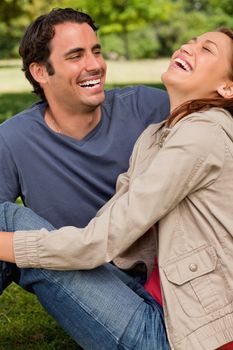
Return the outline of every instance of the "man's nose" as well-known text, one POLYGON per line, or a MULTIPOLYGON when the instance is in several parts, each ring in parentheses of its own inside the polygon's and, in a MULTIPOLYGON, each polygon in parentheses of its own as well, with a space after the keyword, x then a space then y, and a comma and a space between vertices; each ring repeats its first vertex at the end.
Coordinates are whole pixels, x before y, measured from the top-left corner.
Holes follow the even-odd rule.
POLYGON ((99 70, 101 66, 101 65, 98 58, 93 54, 89 54, 88 56, 87 54, 86 61, 86 70, 90 71, 91 70, 99 70))

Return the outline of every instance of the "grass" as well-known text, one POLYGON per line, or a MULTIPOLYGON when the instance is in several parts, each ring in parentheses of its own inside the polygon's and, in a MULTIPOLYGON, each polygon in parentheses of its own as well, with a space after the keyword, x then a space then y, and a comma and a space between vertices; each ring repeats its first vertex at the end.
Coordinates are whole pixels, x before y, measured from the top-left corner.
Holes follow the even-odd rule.
MULTIPOLYGON (((37 300, 35 295, 26 292, 16 285, 12 284, 7 289, 0 298, 0 350, 80 350, 81 348, 68 337, 59 326, 43 309, 37 300)), ((30 90, 20 72, 18 60, 13 62, 0 62, 0 122, 1 122, 29 106, 37 100, 36 96, 29 92, 30 90)), ((130 80, 130 84, 127 84, 126 80, 128 64, 124 63, 120 64, 113 62, 112 81, 108 80, 107 89, 117 86, 123 86, 138 83, 144 83, 148 85, 162 88, 161 83, 153 83, 158 80, 149 81, 148 76, 140 79, 137 74, 141 72, 142 62, 137 66, 135 62, 131 64, 131 69, 129 73, 130 80), (124 82, 120 84, 118 80, 119 77, 124 82)))
POLYGON ((0 93, 0 123, 26 108, 33 104, 33 103, 37 101, 37 97, 33 94, 29 92, 17 92, 9 93, 11 92, 6 92, 4 93, 0 93))
POLYGON ((42 309, 35 296, 22 290, 17 285, 11 284, 0 298, 0 302, 1 306, 0 311, 0 350, 42 350, 76 350, 81 348, 69 338, 50 316, 42 309))

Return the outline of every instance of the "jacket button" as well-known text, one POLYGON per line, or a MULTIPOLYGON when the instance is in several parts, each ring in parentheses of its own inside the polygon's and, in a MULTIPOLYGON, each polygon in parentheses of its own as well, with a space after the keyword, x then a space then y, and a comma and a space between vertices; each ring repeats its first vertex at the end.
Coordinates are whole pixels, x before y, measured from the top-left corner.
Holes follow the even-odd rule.
POLYGON ((190 271, 192 272, 196 272, 198 268, 197 264, 193 263, 192 262, 189 266, 190 271))

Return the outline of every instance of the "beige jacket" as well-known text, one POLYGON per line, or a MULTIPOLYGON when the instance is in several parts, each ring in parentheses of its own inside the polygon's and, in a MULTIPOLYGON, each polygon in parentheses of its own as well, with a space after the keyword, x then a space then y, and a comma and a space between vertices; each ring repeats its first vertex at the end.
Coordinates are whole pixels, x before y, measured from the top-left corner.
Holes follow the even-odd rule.
POLYGON ((136 261, 145 261, 150 271, 153 264, 154 256, 158 254, 159 265, 167 331, 171 348, 178 350, 212 350, 233 339, 233 168, 233 120, 230 114, 221 109, 212 109, 207 112, 191 114, 179 122, 172 129, 166 129, 163 123, 150 126, 141 136, 135 146, 131 159, 130 167, 127 173, 120 175, 117 184, 117 193, 104 207, 85 229, 66 227, 50 233, 45 230, 25 232, 16 232, 14 239, 14 246, 17 263, 19 267, 38 267, 54 269, 89 269, 112 260, 120 267, 125 268, 132 266, 136 261))

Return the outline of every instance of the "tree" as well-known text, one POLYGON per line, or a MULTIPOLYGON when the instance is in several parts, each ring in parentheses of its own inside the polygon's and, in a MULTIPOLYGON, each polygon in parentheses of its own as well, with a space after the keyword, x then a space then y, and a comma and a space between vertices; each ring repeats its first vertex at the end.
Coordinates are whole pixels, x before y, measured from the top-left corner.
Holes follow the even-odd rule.
POLYGON ((212 15, 219 11, 221 8, 222 13, 232 16, 233 12, 233 4, 232 0, 220 0, 222 1, 216 0, 184 0, 183 2, 184 10, 189 11, 195 10, 202 11, 210 15, 212 15))
POLYGON ((1 0, 0 3, 0 58, 9 57, 14 57, 18 55, 18 48, 19 42, 25 28, 34 17, 38 15, 42 10, 46 10, 47 6, 44 0, 1 0))
POLYGON ((221 26, 226 26, 232 28, 233 26, 233 4, 232 0, 182 0, 181 2, 183 7, 184 19, 187 23, 194 24, 192 18, 197 17, 202 18, 202 24, 198 27, 204 31, 209 30, 213 30, 221 26))
POLYGON ((49 2, 45 0, 0 0, 0 57, 15 56, 17 53, 18 44, 24 29, 34 18, 43 13, 47 13, 52 7, 69 7, 76 8, 88 13, 94 18, 97 25, 100 28, 98 32, 101 38, 103 46, 105 52, 110 51, 114 51, 119 55, 128 58, 167 56, 182 43, 191 37, 199 34, 207 30, 212 30, 220 26, 226 26, 233 27, 233 0, 187 0, 50 0, 49 2))
POLYGON ((1 0, 0 5, 0 21, 3 22, 7 25, 8 25, 11 23, 12 19, 19 17, 22 15, 23 11, 22 7, 25 2, 24 0, 1 0))
MULTIPOLYGON (((92 16, 100 27, 100 35, 107 35, 111 33, 116 33, 121 35, 124 45, 125 56, 128 60, 131 56, 130 51, 129 33, 144 27, 153 22, 159 23, 164 20, 168 19, 170 14, 177 5, 171 0, 117 0, 102 0, 97 4, 97 0, 80 0, 78 3, 79 8, 88 13, 92 16)), ((71 7, 77 7, 77 1, 69 0, 60 1, 64 6, 71 7)))
POLYGON ((14 24, 15 24, 22 15, 23 13, 22 6, 24 1, 22 0, 2 0, 0 3, 0 53, 1 57, 7 56, 8 52, 12 50, 17 40, 17 30, 14 24))

